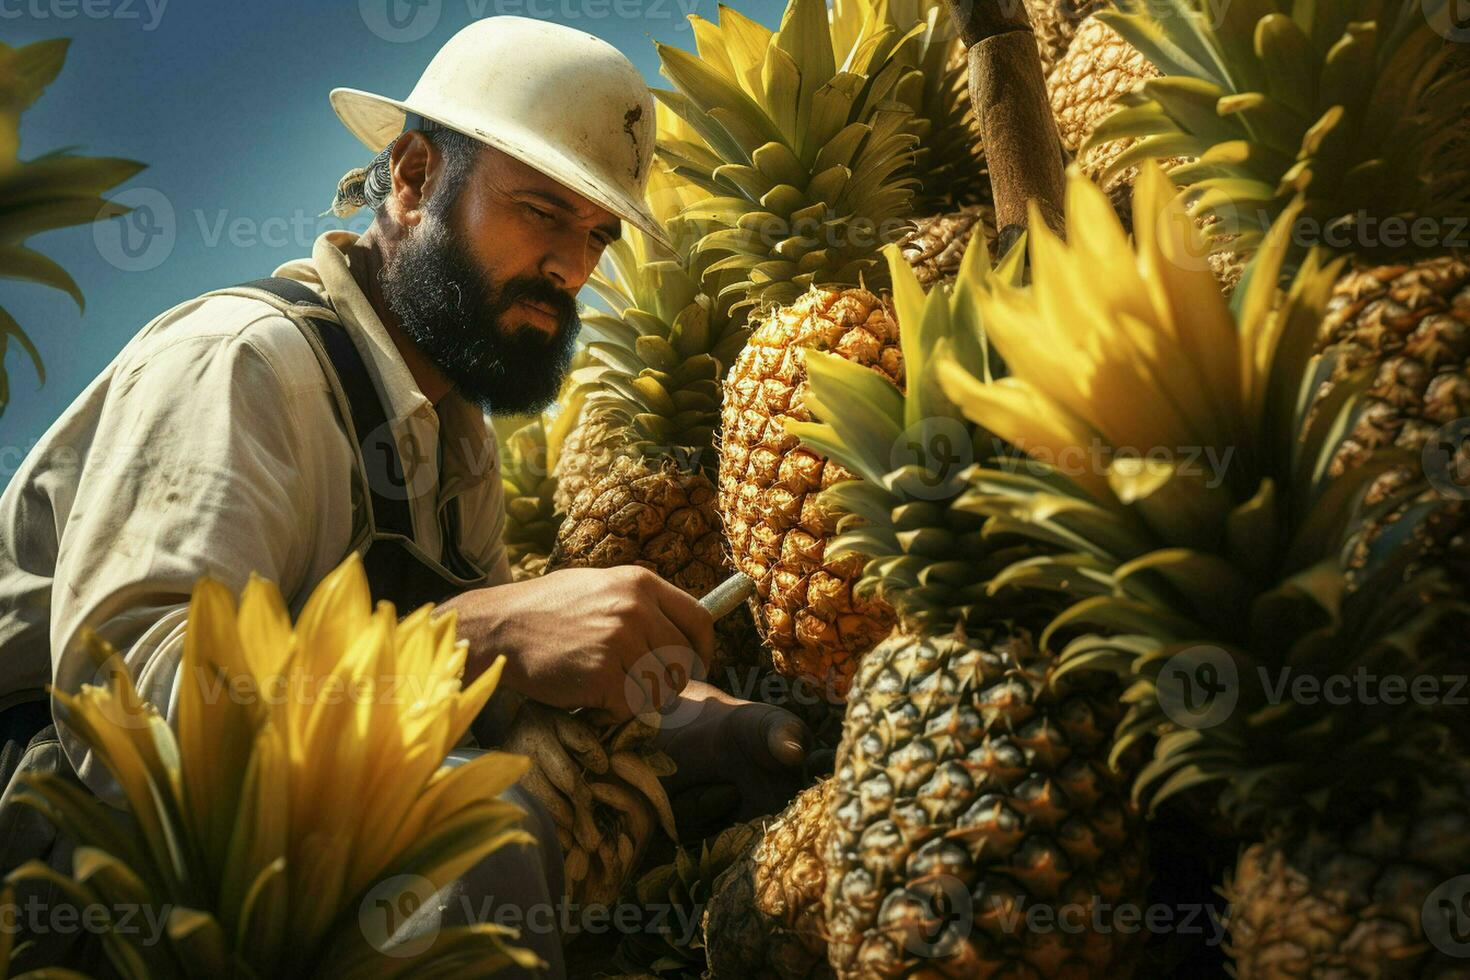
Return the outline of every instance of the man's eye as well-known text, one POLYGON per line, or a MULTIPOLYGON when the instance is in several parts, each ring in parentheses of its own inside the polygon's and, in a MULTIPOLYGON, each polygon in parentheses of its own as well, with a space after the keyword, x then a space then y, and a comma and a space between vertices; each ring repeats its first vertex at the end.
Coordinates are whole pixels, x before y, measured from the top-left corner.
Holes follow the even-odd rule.
POLYGON ((529 204, 523 204, 523 207, 532 214, 541 220, 550 221, 553 217, 550 212, 541 209, 529 204))

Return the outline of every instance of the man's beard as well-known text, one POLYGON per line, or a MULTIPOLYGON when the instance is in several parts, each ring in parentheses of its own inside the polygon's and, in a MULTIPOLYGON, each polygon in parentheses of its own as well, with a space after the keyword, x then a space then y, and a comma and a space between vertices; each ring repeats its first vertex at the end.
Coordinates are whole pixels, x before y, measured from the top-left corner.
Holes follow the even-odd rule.
POLYGON ((469 249, 445 218, 430 207, 421 222, 399 246, 380 274, 385 299, 411 341, 464 398, 496 414, 522 414, 539 412, 554 400, 572 357, 580 322, 574 300, 543 277, 519 276, 497 285, 471 263, 469 249), (559 328, 554 336, 516 317, 512 306, 521 299, 555 310, 559 328))

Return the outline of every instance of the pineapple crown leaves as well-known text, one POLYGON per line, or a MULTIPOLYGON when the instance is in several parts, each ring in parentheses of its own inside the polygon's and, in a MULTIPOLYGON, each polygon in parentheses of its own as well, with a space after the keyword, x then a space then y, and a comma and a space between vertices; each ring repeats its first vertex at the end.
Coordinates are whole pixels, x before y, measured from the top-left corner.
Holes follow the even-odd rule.
MULTIPOLYGON (((805 403, 817 422, 785 421, 787 432, 859 476, 823 491, 822 503, 839 515, 839 533, 829 545, 829 555, 860 554, 868 559, 859 589, 876 591, 910 617, 967 617, 969 607, 985 601, 982 554, 1003 555, 1005 549, 980 541, 980 520, 949 506, 964 488, 964 471, 975 458, 985 454, 988 435, 966 420, 934 381, 933 365, 946 351, 988 378, 990 370, 989 350, 973 297, 993 279, 1019 284, 1023 270, 1024 248, 1013 248, 993 269, 983 236, 974 236, 968 244, 953 290, 937 288, 925 293, 898 249, 890 245, 886 253, 893 285, 892 304, 898 321, 906 375, 903 393, 876 373, 831 352, 805 351, 808 386, 805 403)), ((998 573, 1011 558, 988 570, 998 573)))
POLYGON ((554 416, 547 413, 529 419, 522 417, 496 418, 493 423, 500 444, 501 474, 504 490, 506 521, 503 537, 509 561, 514 564, 527 554, 548 555, 554 544, 560 520, 554 509, 555 479, 553 475, 562 443, 578 417, 587 393, 585 387, 573 387, 560 402, 560 408, 554 416))
POLYGON ((1442 588, 1425 576, 1408 576, 1407 550, 1375 569, 1350 603, 1340 559, 1350 532, 1368 516, 1360 503, 1368 481, 1397 461, 1388 455, 1332 480, 1326 463, 1361 401, 1367 377, 1351 375, 1302 422, 1319 366, 1311 353, 1315 332, 1338 267, 1309 252, 1283 297, 1277 291, 1296 206, 1282 214, 1229 309, 1187 239, 1194 227, 1161 170, 1149 163, 1141 172, 1134 199, 1135 244, 1130 245, 1100 190, 1075 172, 1068 182, 1066 244, 1032 215, 1030 287, 995 284, 975 295, 990 339, 1012 375, 988 382, 950 357, 936 366, 939 383, 967 418, 1027 455, 999 457, 972 470, 969 489, 953 506, 985 518, 984 536, 1015 535, 1040 545, 989 579, 989 588, 1051 592, 1070 604, 1043 632, 1042 646, 1061 649, 1061 675, 1076 669, 1113 669, 1131 680, 1117 752, 1175 725, 1160 698, 1160 673, 1206 648, 1216 649, 1234 674, 1242 707, 1222 723, 1168 735, 1135 788, 1152 805, 1198 783, 1231 780, 1225 802, 1242 818, 1256 806, 1300 801, 1304 786, 1281 776, 1312 777, 1315 787, 1380 771, 1367 764, 1380 730, 1356 728, 1366 715, 1270 703, 1256 667, 1346 671, 1392 659, 1453 609, 1442 588), (1232 462, 1211 478, 1189 471, 1180 453, 1192 447, 1232 462), (1350 774, 1324 764, 1317 751, 1362 743, 1363 755, 1350 774), (1083 446, 1100 450, 1089 467, 1083 446))
POLYGON ((864 0, 833 0, 831 18, 837 49, 846 50, 874 18, 886 18, 905 40, 897 46, 896 54, 921 72, 923 83, 911 91, 914 116, 910 128, 919 138, 915 170, 921 185, 913 207, 917 214, 936 213, 990 200, 991 192, 974 113, 968 97, 968 62, 946 9, 938 0, 889 0, 880 4, 864 0))
POLYGON ((642 907, 660 911, 661 927, 628 930, 619 944, 617 955, 621 967, 632 972, 647 969, 658 975, 702 975, 706 966, 702 929, 696 929, 687 938, 678 933, 680 920, 698 922, 712 895, 717 878, 758 843, 761 833, 759 822, 737 824, 702 842, 697 853, 683 846, 678 847, 673 861, 650 870, 634 884, 633 896, 642 907), (663 910, 676 909, 679 914, 671 918, 663 910))
POLYGON ((495 797, 524 773, 526 758, 492 751, 456 769, 440 765, 494 690, 503 662, 472 682, 461 684, 467 647, 454 639, 455 614, 432 617, 427 605, 400 619, 387 602, 373 608, 361 563, 354 555, 317 585, 294 627, 276 587, 253 577, 237 603, 228 587, 206 578, 196 585, 188 611, 175 730, 138 692, 122 658, 95 638, 103 683, 54 693, 64 721, 108 767, 136 822, 136 831, 121 827, 100 799, 52 773, 29 777, 20 797, 78 840, 70 878, 39 861, 20 866, 11 878, 44 880, 78 903, 113 909, 144 907, 166 911, 164 942, 145 941, 133 930, 107 930, 103 942, 115 970, 129 979, 195 976, 402 976, 409 969, 432 970, 474 955, 530 967, 540 962, 533 954, 505 945, 511 931, 491 924, 445 933, 416 960, 387 958, 363 933, 357 910, 364 901, 408 899, 403 883, 421 879, 438 888, 505 844, 527 842, 519 809, 495 797), (378 698, 372 685, 407 680, 416 698, 378 698), (314 693, 325 683, 368 692, 368 697, 323 698, 314 693), (220 687, 257 695, 218 697, 220 687))
MULTIPOLYGON (((36 283, 67 293, 82 310, 85 302, 79 286, 62 265, 23 244, 29 237, 42 232, 101 220, 129 213, 129 208, 110 202, 100 195, 144 169, 144 164, 125 159, 77 156, 62 149, 28 160, 19 160, 19 115, 34 103, 63 67, 69 39, 54 39, 16 48, 0 43, 0 199, 5 205, 0 218, 0 277, 36 283)), ((9 339, 24 348, 43 383, 46 375, 38 350, 13 316, 0 307, 0 362, 9 339)), ((7 376, 0 364, 0 412, 7 405, 9 393, 7 376)))
POLYGON ((791 0, 775 33, 722 5, 718 25, 691 16, 699 56, 665 45, 658 46, 663 72, 675 89, 655 93, 699 138, 661 138, 659 153, 676 174, 704 188, 711 196, 688 207, 680 216, 707 231, 693 246, 705 274, 736 273, 707 289, 717 298, 733 297, 740 307, 791 303, 811 285, 854 285, 865 271, 873 279, 880 273, 879 250, 904 232, 916 182, 911 173, 916 137, 911 131, 910 91, 923 84, 920 74, 895 54, 895 47, 907 39, 875 15, 846 51, 838 51, 823 0, 791 0))
POLYGON ((611 414, 631 428, 629 442, 652 452, 700 453, 711 445, 720 405, 719 383, 727 366, 738 355, 748 333, 742 319, 733 317, 699 289, 696 279, 678 258, 659 254, 659 246, 635 231, 610 245, 599 268, 588 283, 613 312, 589 311, 583 317, 585 351, 597 363, 576 373, 580 385, 588 390, 589 410, 611 414))
POLYGON ((1089 145, 1127 136, 1139 139, 1111 164, 1114 172, 1146 160, 1187 155, 1196 159, 1171 170, 1171 178, 1189 190, 1193 211, 1211 222, 1210 241, 1214 250, 1253 252, 1272 223, 1298 195, 1302 202, 1300 235, 1351 244, 1352 252, 1381 252, 1388 239, 1365 221, 1391 217, 1455 217, 1470 207, 1470 163, 1465 154, 1463 108, 1470 96, 1470 70, 1450 65, 1451 48, 1434 24, 1448 15, 1445 0, 1406 4, 1395 0, 1349 0, 1327 4, 1296 0, 1240 0, 1214 13, 1206 0, 1161 0, 1163 7, 1121 0, 1120 9, 1097 14, 1148 57, 1164 76, 1147 82, 1093 132, 1089 145))

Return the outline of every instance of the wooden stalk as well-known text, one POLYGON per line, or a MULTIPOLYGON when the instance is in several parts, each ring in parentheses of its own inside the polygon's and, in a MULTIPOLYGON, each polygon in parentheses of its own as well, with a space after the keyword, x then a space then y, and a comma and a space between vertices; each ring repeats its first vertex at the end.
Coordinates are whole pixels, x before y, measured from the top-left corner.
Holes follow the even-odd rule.
POLYGON ((1004 250, 1027 225, 1028 203, 1035 200, 1045 221, 1056 232, 1063 235, 1064 156, 1047 95, 1036 40, 1021 0, 945 0, 950 18, 967 49, 970 95, 979 124, 993 191, 1000 248, 1004 250))

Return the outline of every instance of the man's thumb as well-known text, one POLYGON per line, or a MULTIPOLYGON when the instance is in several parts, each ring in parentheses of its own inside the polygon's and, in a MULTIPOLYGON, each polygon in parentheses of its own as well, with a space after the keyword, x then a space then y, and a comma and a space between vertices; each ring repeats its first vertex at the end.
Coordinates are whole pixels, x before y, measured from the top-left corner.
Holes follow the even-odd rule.
POLYGON ((799 768, 806 758, 809 733, 806 726, 799 718, 783 709, 776 709, 764 722, 766 747, 769 755, 777 763, 788 768, 799 768))

